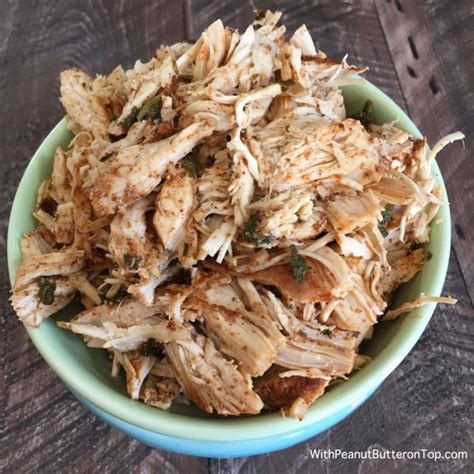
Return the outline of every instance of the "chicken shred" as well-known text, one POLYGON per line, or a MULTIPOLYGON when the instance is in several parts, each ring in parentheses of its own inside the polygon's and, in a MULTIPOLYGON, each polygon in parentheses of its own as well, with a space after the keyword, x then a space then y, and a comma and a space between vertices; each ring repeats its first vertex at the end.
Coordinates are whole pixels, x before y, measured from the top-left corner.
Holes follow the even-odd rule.
POLYGON ((444 146, 465 136, 459 132, 448 135, 429 151, 426 139, 416 140, 393 123, 375 124, 367 112, 351 115, 346 112, 341 86, 360 83, 365 68, 329 58, 317 48, 304 24, 286 41, 284 26, 278 26, 281 12, 261 11, 242 34, 217 20, 204 30, 195 43, 183 42, 159 48, 151 60, 124 71, 120 65, 107 76, 93 76, 74 68, 60 73, 60 90, 69 128, 75 135, 68 148, 56 150, 51 177, 41 184, 34 215, 38 222, 37 229, 22 236, 22 258, 10 300, 21 322, 34 327, 69 304, 77 293, 86 309, 58 326, 80 335, 89 347, 107 350, 112 357, 112 376, 124 370, 129 397, 164 410, 184 399, 206 412, 227 415, 257 414, 268 408, 302 420, 309 406, 337 379, 345 379, 369 359, 358 352, 361 341, 371 337, 379 319, 391 319, 430 302, 454 303, 454 299, 422 296, 395 309, 389 307, 399 285, 414 278, 430 255, 422 245, 429 242, 430 226, 445 198, 430 165, 444 146))

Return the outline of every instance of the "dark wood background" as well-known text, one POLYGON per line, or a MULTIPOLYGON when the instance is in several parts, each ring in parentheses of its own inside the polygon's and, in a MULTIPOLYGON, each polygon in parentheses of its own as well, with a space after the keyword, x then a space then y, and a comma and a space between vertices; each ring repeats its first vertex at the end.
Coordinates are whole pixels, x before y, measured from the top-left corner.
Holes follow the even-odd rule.
POLYGON ((92 73, 106 73, 119 63, 129 67, 136 58, 148 59, 159 45, 195 36, 214 19, 221 18, 227 25, 242 28, 251 20, 253 7, 284 10, 284 22, 290 31, 305 22, 322 50, 339 59, 347 52, 351 61, 371 66, 366 76, 404 108, 432 142, 451 131, 462 130, 466 133, 465 150, 457 143, 438 157, 448 188, 454 225, 450 267, 444 292, 459 299, 457 306, 438 308, 426 332, 410 355, 366 404, 337 426, 323 434, 293 448, 272 454, 231 460, 209 460, 168 453, 142 445, 103 423, 80 405, 38 355, 9 306, 5 251, 1 250, 1 407, 0 472, 211 472, 215 473, 306 472, 474 472, 472 392, 474 269, 474 163, 472 158, 474 134, 474 5, 472 0, 278 1, 131 0, 69 1, 2 0, 0 12, 0 88, 1 226, 0 245, 5 248, 8 217, 15 190, 28 161, 43 138, 64 113, 57 100, 59 71, 75 65, 92 73), (470 460, 414 461, 310 460, 309 448, 363 450, 373 447, 385 450, 408 450, 469 451, 470 460))

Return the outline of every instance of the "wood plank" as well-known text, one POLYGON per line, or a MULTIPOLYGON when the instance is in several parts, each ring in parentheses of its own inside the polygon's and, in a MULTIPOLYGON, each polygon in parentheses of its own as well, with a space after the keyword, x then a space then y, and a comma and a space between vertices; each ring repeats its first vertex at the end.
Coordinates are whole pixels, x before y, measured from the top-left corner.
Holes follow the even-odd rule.
MULTIPOLYGON (((92 73, 105 73, 120 63, 129 68, 137 58, 148 59, 160 44, 177 41, 184 36, 183 6, 181 1, 101 1, 54 2, 48 1, 26 2, 15 1, 3 6, 0 27, 0 57, 2 61, 0 76, 0 99, 3 111, 0 116, 1 177, 0 197, 4 206, 0 208, 1 266, 6 270, 5 239, 10 205, 20 177, 32 154, 47 133, 64 114, 58 99, 58 75, 61 70, 75 65, 92 73)), ((32 346, 23 327, 17 320, 8 300, 10 285, 4 272, 0 280, 1 310, 0 374, 2 382, 0 406, 1 417, 0 470, 4 472, 181 472, 207 472, 207 461, 152 449, 131 439, 102 422, 77 402, 32 346)))
POLYGON ((437 159, 446 182, 454 225, 453 240, 470 296, 474 300, 474 219, 474 163, 468 152, 474 148, 474 92, 472 88, 474 81, 474 63, 472 59, 474 11, 471 0, 461 0, 454 3, 446 0, 437 2, 417 2, 376 0, 376 5, 410 115, 432 144, 445 135, 457 130, 463 131, 466 136, 464 148, 458 143, 451 146, 440 154, 437 159))
POLYGON ((205 0, 185 0, 185 13, 186 33, 189 38, 198 38, 204 29, 217 19, 221 19, 226 26, 231 26, 243 31, 253 19, 253 11, 252 2, 248 0, 223 2, 216 0, 209 1, 205 0))

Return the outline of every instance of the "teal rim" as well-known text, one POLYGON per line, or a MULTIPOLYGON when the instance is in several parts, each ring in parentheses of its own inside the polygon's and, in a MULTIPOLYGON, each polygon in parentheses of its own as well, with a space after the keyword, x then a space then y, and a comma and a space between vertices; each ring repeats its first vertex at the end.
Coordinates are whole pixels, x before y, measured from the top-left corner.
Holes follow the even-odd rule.
MULTIPOLYGON (((303 421, 282 418, 278 413, 262 414, 252 417, 230 418, 203 418, 163 411, 132 400, 102 382, 99 377, 80 364, 72 357, 64 357, 64 351, 60 348, 48 345, 42 338, 42 328, 26 328, 32 341, 47 363, 70 388, 89 402, 113 416, 146 430, 164 435, 196 440, 223 441, 255 440, 272 436, 278 433, 282 436, 295 436, 307 427, 328 418, 349 407, 356 405, 357 401, 373 390, 400 364, 416 343, 431 318, 437 304, 431 303, 404 316, 396 335, 377 355, 373 360, 346 381, 336 386, 310 407, 303 421)), ((21 225, 21 211, 25 200, 31 201, 31 176, 38 172, 38 161, 48 159, 51 163, 54 149, 59 145, 64 146, 68 142, 66 125, 63 119, 49 134, 34 155, 23 176, 16 193, 11 212, 8 233, 8 265, 10 281, 13 282, 21 260, 19 240, 24 230, 21 225)), ((437 181, 443 186, 444 202, 431 229, 432 240, 437 240, 437 249, 429 263, 430 271, 424 280, 422 289, 426 294, 440 296, 447 270, 450 250, 451 226, 446 192, 438 166, 434 163, 433 168, 437 181)), ((379 104, 398 117, 397 125, 407 131, 416 138, 422 138, 421 133, 397 104, 366 80, 364 85, 345 87, 346 92, 357 87, 373 100, 375 107, 379 104)))

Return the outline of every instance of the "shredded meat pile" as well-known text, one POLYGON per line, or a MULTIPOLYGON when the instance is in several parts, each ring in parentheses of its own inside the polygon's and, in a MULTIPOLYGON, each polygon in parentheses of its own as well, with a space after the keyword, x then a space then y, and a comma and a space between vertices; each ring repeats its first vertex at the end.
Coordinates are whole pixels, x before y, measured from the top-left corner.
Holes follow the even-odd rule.
MULTIPOLYGON (((59 326, 81 335, 90 347, 107 349, 113 359, 113 376, 125 371, 129 396, 165 410, 183 395, 203 410, 226 415, 257 414, 263 409, 277 409, 300 419, 331 382, 345 377, 368 360, 357 353, 360 342, 371 334, 397 287, 420 271, 427 257, 422 245, 429 241, 429 226, 443 201, 442 190, 432 174, 433 157, 446 143, 463 137, 460 133, 450 135, 430 152, 424 140, 415 140, 392 123, 377 125, 371 122, 370 102, 354 117, 347 116, 340 86, 360 83, 361 68, 330 59, 316 48, 304 25, 285 41, 285 27, 277 25, 281 13, 260 12, 243 34, 214 21, 194 44, 184 42, 160 48, 147 64, 138 61, 130 71, 117 67, 110 75, 93 77, 75 68, 61 73, 61 100, 67 112, 68 126, 75 136, 67 150, 57 148, 51 177, 40 186, 36 210, 37 228, 22 239, 23 260, 12 291, 12 303, 21 321, 35 327, 79 295, 86 310, 59 326)), ((423 297, 387 315, 392 318, 434 298, 423 297)))

